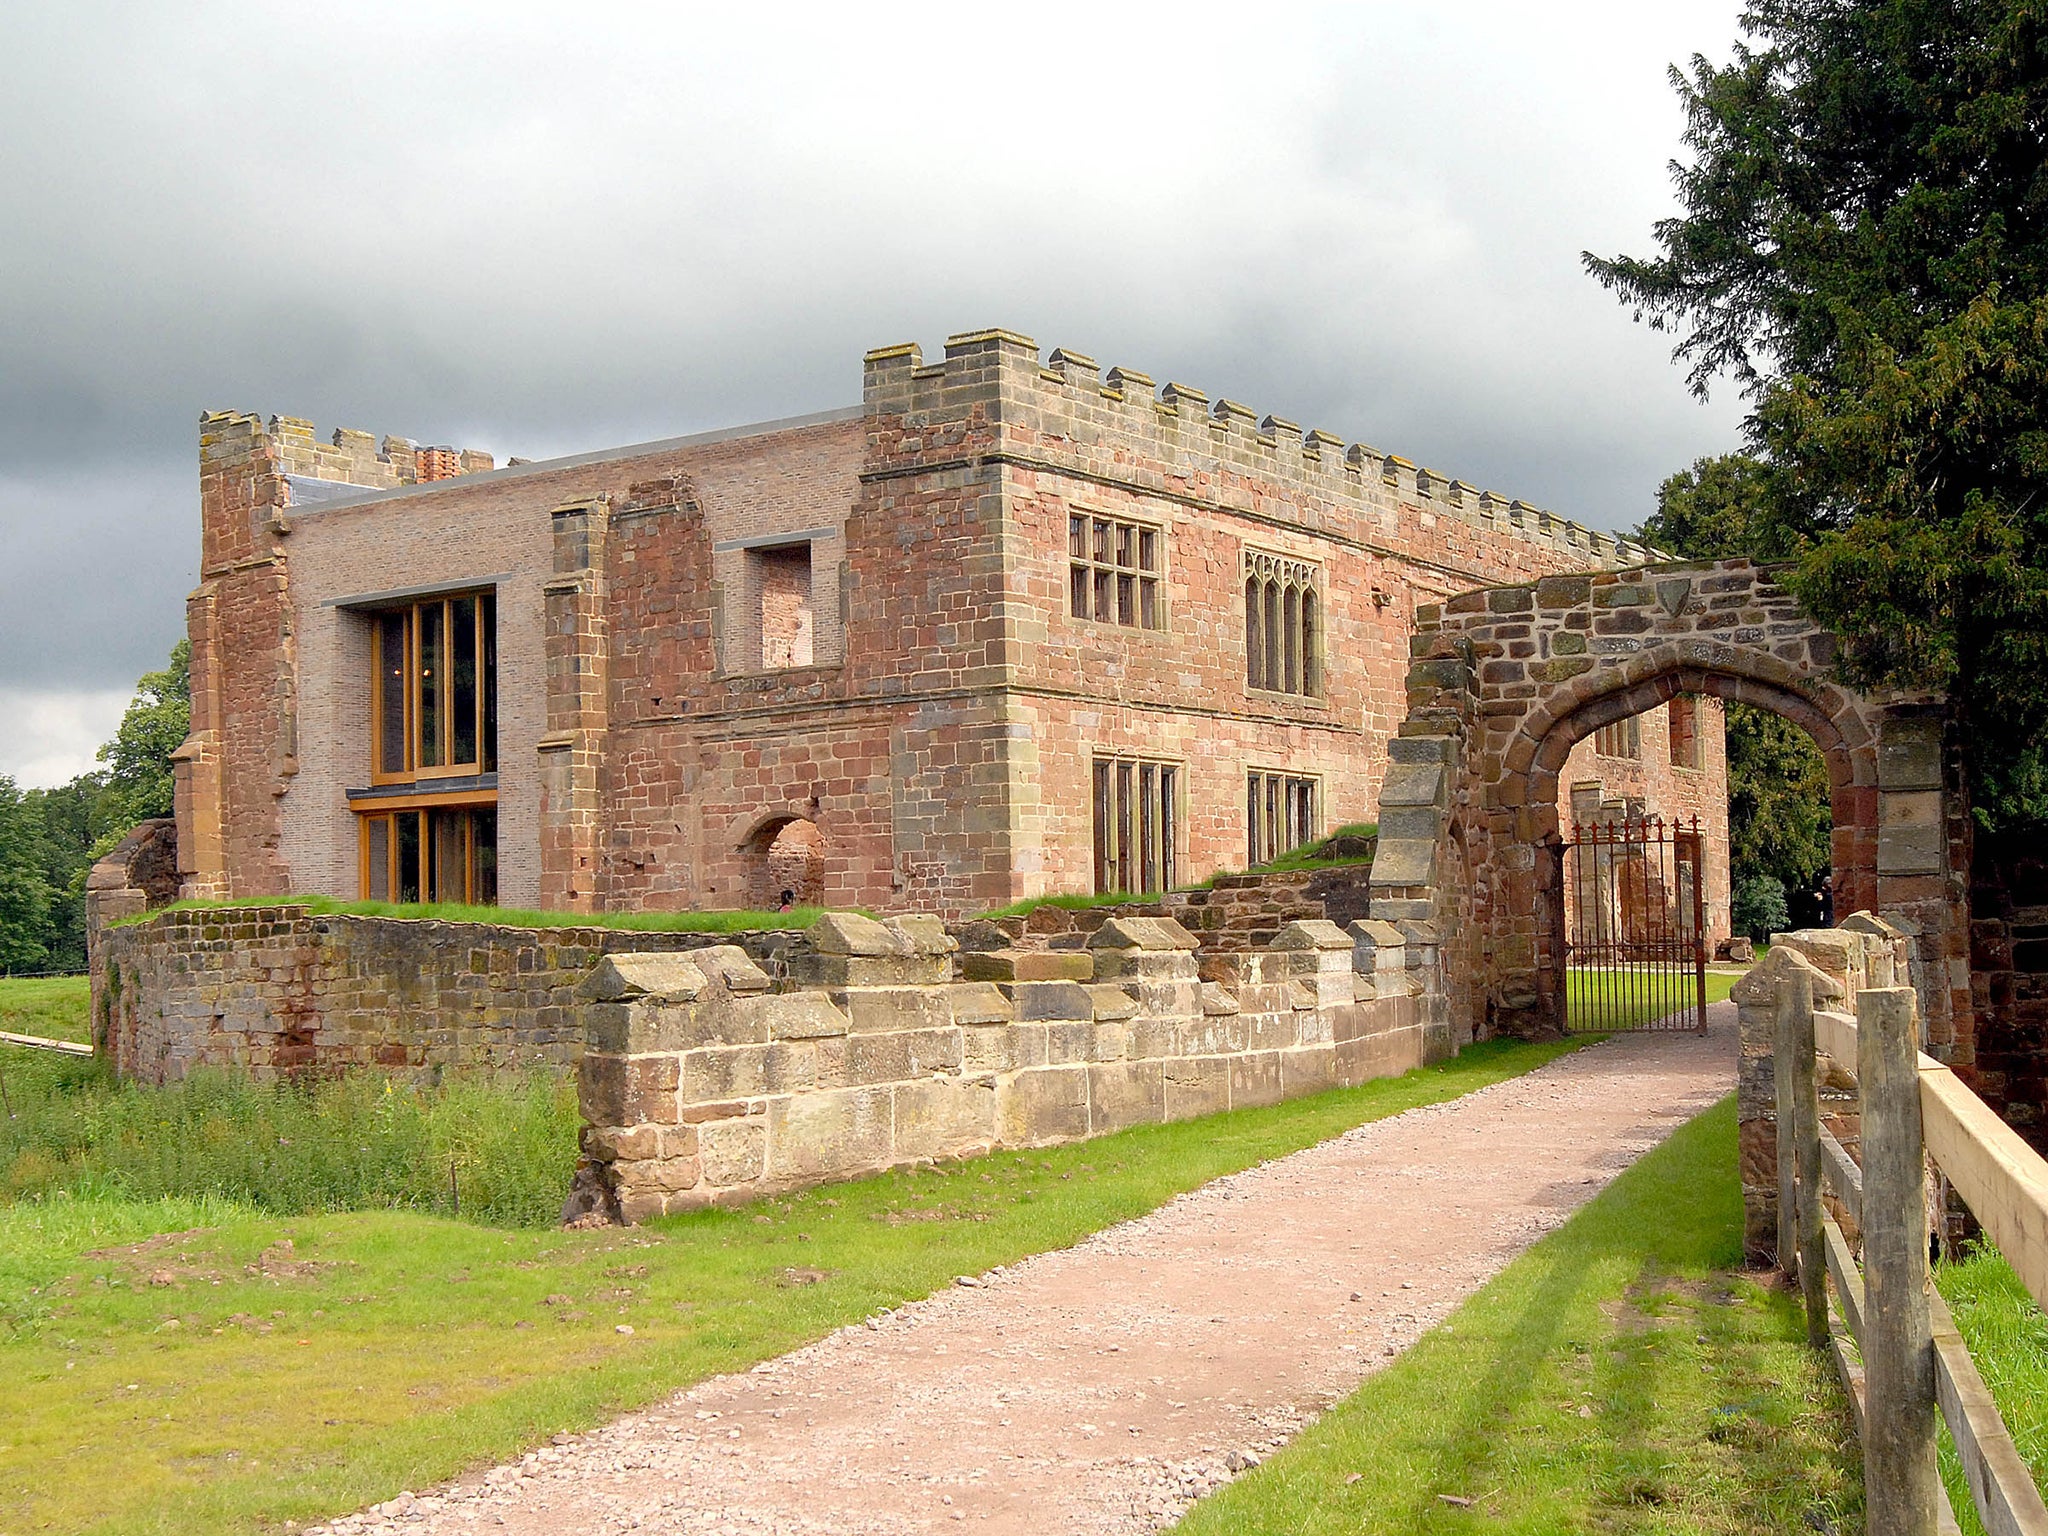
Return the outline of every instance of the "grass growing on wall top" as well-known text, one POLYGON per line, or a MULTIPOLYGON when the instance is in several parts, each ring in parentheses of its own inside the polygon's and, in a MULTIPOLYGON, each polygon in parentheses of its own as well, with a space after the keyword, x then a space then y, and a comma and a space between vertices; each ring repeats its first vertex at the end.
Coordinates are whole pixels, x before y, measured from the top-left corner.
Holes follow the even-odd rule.
MULTIPOLYGON (((1213 889, 1217 881, 1228 876, 1331 869, 1372 863, 1371 856, 1330 857, 1327 850, 1332 841, 1341 838, 1372 838, 1378 836, 1376 823, 1355 823, 1342 826, 1318 840, 1289 851, 1268 862, 1252 866, 1243 871, 1219 870, 1203 881, 1174 889, 1191 891, 1213 889)), ((1026 915, 1042 907, 1078 910, 1138 903, 1157 903, 1168 893, 1138 893, 1113 891, 1090 894, 1059 894, 1027 898, 981 914, 984 920, 1026 915)))
POLYGON ((111 1534, 170 1531, 250 1532, 309 1522, 515 1454, 721 1371, 741 1369, 972 1273, 1070 1243, 1208 1181, 1410 1107, 1443 1101, 1531 1069, 1573 1047, 1496 1042, 1403 1077, 1206 1119, 1143 1127, 1060 1148, 1002 1153, 919 1172, 901 1172, 619 1231, 504 1231, 408 1210, 276 1218, 221 1199, 123 1200, 96 1191, 0 1206, 0 1526, 111 1534))
POLYGON ((826 909, 818 907, 795 907, 786 912, 749 910, 603 913, 570 913, 448 903, 395 903, 365 900, 349 901, 322 895, 213 900, 182 900, 165 907, 119 920, 116 927, 149 921, 164 911, 226 911, 287 906, 303 907, 315 915, 343 915, 488 924, 521 928, 577 927, 650 932, 735 932, 765 930, 798 930, 810 927, 826 909))

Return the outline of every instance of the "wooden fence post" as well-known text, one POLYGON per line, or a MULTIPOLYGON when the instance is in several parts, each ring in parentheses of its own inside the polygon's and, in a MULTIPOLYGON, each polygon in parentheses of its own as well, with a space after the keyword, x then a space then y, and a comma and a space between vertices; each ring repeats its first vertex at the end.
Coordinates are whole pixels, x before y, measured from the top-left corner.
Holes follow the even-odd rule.
POLYGON ((1789 1059, 1784 1068, 1791 1080, 1793 1143, 1797 1192, 1795 1236, 1799 1279, 1805 1306, 1809 1344, 1818 1349, 1827 1346, 1830 1328, 1826 1278, 1816 1049, 1812 978, 1803 972, 1790 977, 1789 1059))
POLYGON ((1794 1075, 1790 1067, 1796 1053, 1794 1020, 1797 1006, 1794 990, 1786 977, 1778 981, 1774 1020, 1773 1059, 1777 1201, 1777 1265, 1782 1274, 1792 1275, 1799 1251, 1797 1217, 1794 1075))
POLYGON ((1867 1530, 1871 1536, 1934 1536, 1937 1501, 1944 1498, 1937 1472, 1934 1368, 1928 1288, 1928 1245, 1915 995, 1911 988, 1866 989, 1857 994, 1858 1074, 1862 1105, 1862 1211, 1866 1306, 1862 1346, 1867 1379, 1864 1455, 1867 1530))

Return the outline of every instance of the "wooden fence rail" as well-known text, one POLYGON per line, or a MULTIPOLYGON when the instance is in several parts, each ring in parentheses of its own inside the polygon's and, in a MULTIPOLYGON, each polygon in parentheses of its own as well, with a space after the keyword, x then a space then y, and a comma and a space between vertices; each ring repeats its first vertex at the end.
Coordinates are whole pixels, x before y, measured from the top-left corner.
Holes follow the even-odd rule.
POLYGON ((1778 982, 1775 1049, 1780 1267, 1800 1281, 1812 1342, 1830 1350, 1853 1404, 1864 1455, 1867 1529, 1874 1536, 1928 1536, 1959 1529, 1937 1476, 1936 1411, 1950 1427, 1980 1520, 1991 1536, 2048 1536, 2048 1509, 1930 1277, 1927 1166, 1931 1157, 2044 1310, 2048 1308, 2048 1165, 1944 1066, 1919 1052, 1913 989, 1884 986, 1855 991, 1855 1016, 1813 1008, 1813 979, 1803 967, 1788 967, 1778 982), (1818 1056, 1855 1076, 1861 1100, 1861 1165, 1820 1122, 1818 1056), (1862 1261, 1827 1205, 1823 1193, 1833 1198, 1861 1237, 1862 1261))

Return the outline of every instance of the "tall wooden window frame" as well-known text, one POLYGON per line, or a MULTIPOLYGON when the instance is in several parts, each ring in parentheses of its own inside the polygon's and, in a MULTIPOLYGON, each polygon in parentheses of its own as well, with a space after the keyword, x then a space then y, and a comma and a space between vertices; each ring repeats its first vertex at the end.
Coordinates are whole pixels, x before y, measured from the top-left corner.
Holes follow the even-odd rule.
POLYGON ((1149 630, 1165 629, 1164 572, 1165 530, 1155 524, 1080 510, 1069 512, 1069 617, 1074 619, 1149 630))
POLYGON ((1321 594, 1322 570, 1319 564, 1248 547, 1243 555, 1246 686, 1251 691, 1317 698, 1323 696, 1324 606, 1321 594))
POLYGON ((1267 864, 1285 853, 1314 841, 1321 834, 1322 794, 1318 776, 1255 768, 1247 770, 1246 827, 1247 865, 1267 864))
POLYGON ((1180 860, 1182 763, 1117 755, 1093 757, 1092 770, 1094 885, 1096 893, 1156 894, 1172 889, 1177 882, 1180 860))
POLYGON ((403 604, 368 611, 371 633, 370 742, 372 785, 391 785, 495 773, 497 708, 495 590, 486 588, 432 594, 403 604), (461 671, 465 641, 470 674, 465 684, 461 671))
POLYGON ((483 906, 498 904, 497 800, 455 795, 426 795, 356 804, 359 848, 359 889, 363 899, 407 904, 425 902, 483 906))

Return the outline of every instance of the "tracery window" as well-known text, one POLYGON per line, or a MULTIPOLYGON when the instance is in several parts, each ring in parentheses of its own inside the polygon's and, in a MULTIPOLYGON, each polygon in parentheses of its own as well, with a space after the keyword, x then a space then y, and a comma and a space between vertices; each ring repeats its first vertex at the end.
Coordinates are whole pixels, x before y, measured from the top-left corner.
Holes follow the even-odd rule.
POLYGON ((1070 617, 1148 629, 1163 629, 1164 617, 1160 586, 1163 536, 1159 528, 1120 519, 1075 513, 1069 516, 1070 617))
POLYGON ((1317 698, 1322 692, 1322 612, 1319 565, 1265 552, 1248 549, 1244 551, 1244 606, 1248 688, 1317 698))

